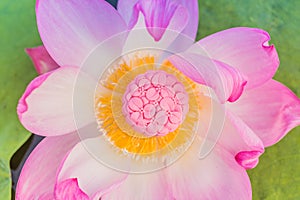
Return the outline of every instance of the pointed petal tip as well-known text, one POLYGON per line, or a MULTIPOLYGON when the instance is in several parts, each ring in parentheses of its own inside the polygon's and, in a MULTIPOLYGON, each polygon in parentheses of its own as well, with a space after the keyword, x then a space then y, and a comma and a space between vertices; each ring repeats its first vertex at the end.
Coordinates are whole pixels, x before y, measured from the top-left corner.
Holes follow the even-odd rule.
POLYGON ((26 100, 29 95, 36 89, 43 84, 43 83, 51 73, 47 73, 47 74, 42 75, 36 78, 30 82, 21 98, 19 100, 17 107, 17 113, 19 118, 22 124, 22 115, 27 111, 28 107, 26 100))
POLYGON ((264 150, 262 151, 243 151, 238 153, 235 157, 235 159, 239 164, 240 165, 247 170, 250 169, 252 169, 256 167, 259 161, 259 157, 263 154, 264 150))
POLYGON ((26 48, 25 51, 31 59, 38 74, 43 74, 58 68, 59 66, 52 58, 49 54, 44 46, 37 46, 39 47, 30 48, 26 48))
POLYGON ((69 178, 71 179, 67 179, 61 182, 55 186, 55 197, 56 199, 60 199, 77 200, 77 199, 84 200, 89 200, 89 199, 88 195, 81 190, 78 184, 78 182, 77 178, 69 178))
POLYGON ((17 106, 17 113, 22 124, 29 131, 42 136, 55 136, 70 133, 78 128, 75 123, 73 114, 72 101, 73 96, 74 80, 76 80, 78 73, 78 68, 72 67, 60 67, 58 69, 39 76, 30 82, 21 98, 17 106))
MULTIPOLYGON (((244 91, 246 86, 248 82, 246 78, 237 70, 236 75, 237 75, 236 77, 237 79, 235 83, 235 88, 234 86, 233 91, 231 95, 227 100, 229 102, 233 102, 237 101, 244 91)), ((221 103, 225 103, 227 102, 223 102, 221 103)))

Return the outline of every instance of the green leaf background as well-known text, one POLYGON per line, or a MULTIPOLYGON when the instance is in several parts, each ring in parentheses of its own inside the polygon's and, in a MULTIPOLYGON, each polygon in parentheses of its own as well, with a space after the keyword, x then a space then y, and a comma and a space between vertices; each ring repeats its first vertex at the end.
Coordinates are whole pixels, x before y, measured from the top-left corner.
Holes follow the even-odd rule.
MULTIPOLYGON (((16 113, 16 108, 17 102, 29 82, 37 75, 34 70, 31 62, 24 52, 24 48, 40 45, 41 43, 36 26, 34 9, 35 5, 35 0, 0 0, 0 83, 1 87, 0 92, 0 180, 0 200, 9 200, 11 195, 11 180, 9 166, 9 161, 14 152, 25 142, 31 134, 23 128, 19 122, 16 113)), ((232 27, 239 26, 259 27, 268 31, 279 53, 281 64, 275 78, 288 86, 300 97, 300 36, 300 0, 254 0, 250 1, 242 0, 199 0, 200 20, 200 24, 198 34, 198 39, 218 31, 232 27)), ((284 139, 274 146, 267 148, 265 154, 261 156, 259 165, 255 169, 248 171, 251 179, 253 190, 253 199, 268 199, 272 200, 281 199, 300 199, 300 128, 296 128, 287 135, 284 139)))

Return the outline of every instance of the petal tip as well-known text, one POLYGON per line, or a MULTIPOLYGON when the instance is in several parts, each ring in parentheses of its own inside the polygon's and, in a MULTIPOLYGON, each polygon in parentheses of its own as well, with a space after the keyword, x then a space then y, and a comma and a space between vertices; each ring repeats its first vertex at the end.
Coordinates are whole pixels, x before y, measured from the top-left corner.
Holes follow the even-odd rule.
POLYGON ((275 47, 273 44, 269 44, 269 42, 271 39, 271 38, 270 34, 266 31, 262 29, 256 28, 249 28, 251 29, 255 32, 256 32, 263 35, 264 37, 261 42, 261 46, 266 52, 269 56, 272 61, 273 65, 272 65, 274 69, 273 70, 274 75, 280 63, 279 57, 275 47))
POLYGON ((252 169, 256 167, 259 161, 259 157, 261 156, 264 151, 264 150, 260 151, 243 151, 238 153, 235 157, 235 159, 238 163, 240 165, 244 168, 248 170, 248 169, 252 169))
POLYGON ((51 73, 49 73, 39 76, 30 82, 22 96, 19 100, 17 107, 17 112, 20 122, 25 126, 22 122, 22 117, 24 113, 28 110, 28 105, 26 100, 29 95, 36 89, 43 84, 43 83, 51 73))
POLYGON ((266 40, 262 42, 262 47, 266 52, 269 56, 272 61, 275 71, 275 73, 280 63, 279 57, 276 49, 274 45, 272 43, 270 46, 269 42, 271 38, 270 38, 269 34, 267 40, 266 40))
POLYGON ((249 81, 247 81, 243 78, 241 82, 240 83, 239 90, 238 90, 229 97, 227 101, 230 102, 234 102, 238 100, 239 98, 243 93, 245 87, 248 82, 249 81))
POLYGON ((38 7, 39 7, 40 0, 36 0, 35 9, 37 14, 38 11, 38 7))
POLYGON ((87 200, 89 199, 88 195, 81 190, 78 184, 78 182, 77 178, 72 178, 65 180, 55 185, 55 195, 56 199, 64 199, 77 200, 75 199, 87 200))
POLYGON ((47 72, 51 71, 58 68, 59 66, 52 58, 44 46, 37 46, 39 47, 30 48, 26 48, 25 51, 31 59, 38 74, 43 74, 47 72))

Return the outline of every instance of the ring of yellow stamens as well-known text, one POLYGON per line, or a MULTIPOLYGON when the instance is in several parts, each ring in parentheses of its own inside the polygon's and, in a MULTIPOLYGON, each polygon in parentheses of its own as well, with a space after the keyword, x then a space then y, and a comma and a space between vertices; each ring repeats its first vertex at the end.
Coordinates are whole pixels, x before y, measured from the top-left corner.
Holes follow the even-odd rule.
POLYGON ((155 61, 155 56, 143 55, 134 54, 129 61, 123 60, 114 66, 116 67, 106 72, 100 84, 109 90, 110 92, 96 95, 95 104, 96 116, 99 127, 104 133, 104 137, 114 146, 121 151, 128 153, 142 155, 149 155, 156 153, 166 154, 174 150, 181 148, 192 140, 198 124, 198 112, 199 108, 197 100, 197 85, 176 69, 170 62, 166 62, 157 67, 155 61), (127 123, 122 111, 122 97, 126 90, 127 85, 138 75, 145 73, 150 70, 162 70, 173 75, 184 85, 185 89, 189 96, 189 111, 181 125, 174 131, 162 136, 144 137, 146 136, 136 131, 131 125, 127 123))

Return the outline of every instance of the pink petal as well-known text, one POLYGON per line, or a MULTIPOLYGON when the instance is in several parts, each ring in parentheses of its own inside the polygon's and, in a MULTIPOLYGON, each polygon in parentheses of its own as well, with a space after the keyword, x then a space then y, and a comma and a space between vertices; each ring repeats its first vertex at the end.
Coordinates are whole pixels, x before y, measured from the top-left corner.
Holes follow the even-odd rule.
POLYGON ((196 37, 198 29, 199 17, 198 9, 199 11, 199 9, 197 0, 176 0, 176 2, 177 2, 187 9, 189 14, 188 22, 185 27, 184 29, 168 49, 172 52, 177 53, 182 52, 189 48, 190 46, 194 44, 196 37))
POLYGON ((184 29, 181 34, 183 34, 187 36, 193 40, 197 39, 196 38, 197 33, 198 29, 199 15, 198 1, 196 0, 177 0, 177 2, 183 6, 188 9, 189 13, 189 19, 188 23, 184 29))
POLYGON ((234 158, 227 152, 219 146, 215 148, 211 154, 202 160, 198 158, 198 154, 197 150, 201 147, 198 141, 197 145, 193 145, 193 150, 189 150, 182 158, 173 164, 161 171, 156 171, 151 173, 130 175, 122 184, 102 196, 101 199, 184 199, 197 199, 200 197, 204 199, 221 199, 225 196, 229 198, 246 199, 244 200, 251 199, 251 186, 250 181, 246 172, 243 168, 236 164, 234 158))
POLYGON ((202 96, 200 105, 201 105, 199 116, 199 126, 198 133, 201 137, 205 139, 202 144, 202 150, 200 153, 200 157, 207 155, 216 143, 223 147, 225 149, 231 154, 233 158, 235 157, 237 162, 246 169, 254 168, 258 162, 259 157, 264 151, 264 147, 262 142, 260 139, 244 122, 229 111, 226 110, 225 106, 213 100, 208 97, 202 96))
POLYGON ((145 19, 145 23, 148 31, 155 41, 159 41, 162 37, 164 33, 166 28, 167 28, 177 9, 177 5, 170 3, 171 1, 152 0, 154 1, 140 1, 136 4, 135 8, 136 10, 135 12, 139 11, 139 12, 143 13, 145 19))
POLYGON ((76 143, 80 141, 76 133, 72 133, 64 136, 48 137, 42 140, 29 156, 24 165, 19 178, 17 186, 16 195, 16 200, 42 199, 53 199, 54 197, 53 191, 54 193, 55 178, 57 170, 61 162, 66 154, 76 143))
MULTIPOLYGON (((198 18, 199 20, 198 13, 198 1, 194 0, 178 0, 174 1, 176 5, 177 4, 181 5, 184 7, 188 10, 188 15, 190 16, 187 24, 183 30, 182 33, 188 36, 194 40, 196 36, 198 27, 198 18)), ((134 16, 134 7, 139 0, 119 0, 118 3, 118 11, 122 16, 128 25, 129 24, 134 16)), ((161 1, 155 1, 158 3, 164 3, 161 1)), ((157 14, 163 14, 162 12, 160 13, 157 10, 157 14)), ((166 1, 170 4, 171 1, 166 1)), ((148 3, 145 1, 144 1, 144 2, 148 3)), ((154 14, 156 13, 151 13, 154 14)), ((160 22, 155 22, 158 23, 160 22)), ((167 27, 162 27, 165 28, 167 27)))
MULTIPOLYGON (((128 22, 129 28, 134 27, 138 19, 139 13, 140 12, 144 15, 145 23, 148 31, 156 41, 159 41, 164 33, 166 28, 168 27, 172 20, 180 22, 181 25, 184 21, 179 18, 179 13, 183 12, 185 11, 180 11, 180 7, 178 3, 173 2, 169 0, 165 1, 158 0, 148 1, 144 0, 140 0, 133 3, 132 1, 130 2, 132 7, 128 7, 128 4, 124 5, 125 3, 121 1, 118 4, 118 10, 121 14, 121 16, 123 12, 126 18, 129 13, 133 13, 128 22)), ((174 27, 178 29, 182 29, 179 25, 174 27)), ((174 28, 173 26, 169 28, 174 28)), ((182 15, 181 13, 181 17, 183 17, 182 15)))
MULTIPOLYGON (((187 9, 177 3, 170 0, 165 1, 159 0, 148 1, 146 0, 140 0, 132 7, 124 10, 124 12, 128 12, 132 13, 130 20, 128 24, 130 31, 123 49, 123 54, 129 51, 133 51, 140 47, 149 48, 156 48, 165 49, 169 47, 180 35, 180 34, 186 26, 189 20, 189 14, 187 9)), ((118 11, 122 13, 123 11, 118 11)), ((188 45, 190 46, 190 42, 188 45)))
POLYGON ((238 116, 260 137, 263 142, 265 146, 270 146, 274 144, 284 137, 289 131, 300 124, 300 101, 298 97, 289 89, 285 86, 278 82, 274 80, 270 80, 261 86, 251 90, 246 90, 238 101, 232 104, 229 104, 228 107, 232 112, 238 116))
POLYGON ((101 137, 97 137, 95 138, 87 139, 79 143, 73 148, 69 154, 65 159, 62 164, 57 177, 57 185, 60 185, 62 182, 71 178, 76 178, 78 182, 79 189, 84 193, 88 195, 90 199, 95 199, 99 196, 108 191, 122 182, 128 175, 115 170, 103 164, 101 160, 98 160, 99 156, 107 156, 111 159, 117 159, 114 155, 114 151, 110 148, 104 150, 104 143, 100 143, 101 137))
MULTIPOLYGON (((38 0, 36 6, 37 23, 41 38, 46 48, 55 61, 61 66, 65 65, 80 66, 85 58, 95 46, 99 44, 108 38, 123 31, 127 30, 126 24, 118 13, 110 4, 105 1, 95 0, 86 1, 80 0, 72 0, 56 1, 38 0)), ((123 42, 121 41, 116 41, 112 52, 121 49, 123 42)))
POLYGON ((75 178, 71 178, 64 181, 57 185, 56 184, 55 193, 55 199, 59 199, 76 200, 89 200, 88 196, 79 188, 77 179, 75 178))
POLYGON ((112 200, 110 199, 119 200, 123 199, 126 200, 150 200, 169 199, 173 199, 168 192, 170 192, 165 188, 168 188, 164 175, 162 172, 159 171, 154 173, 134 174, 130 174, 126 180, 118 187, 102 196, 100 200, 112 200))
POLYGON ((235 157, 236 161, 242 166, 246 169, 251 169, 255 167, 258 163, 259 162, 258 157, 263 153, 260 151, 241 151, 243 152, 239 152, 235 157))
POLYGON ((257 135, 239 118, 228 112, 223 131, 220 138, 218 142, 221 145, 234 155, 235 155, 236 160, 240 165, 246 169, 251 169, 255 167, 258 163, 260 155, 264 152, 264 147, 263 143, 257 135))
POLYGON ((30 57, 33 62, 35 68, 38 73, 39 74, 43 74, 47 72, 51 71, 59 67, 57 63, 52 59, 47 51, 44 46, 37 46, 39 47, 29 48, 25 49, 26 52, 30 57))
POLYGON ((182 158, 172 165, 166 168, 166 179, 169 185, 170 184, 169 188, 164 189, 169 190, 174 200, 175 199, 200 199, 219 199, 236 199, 251 200, 252 194, 250 181, 245 169, 244 169, 236 163, 233 156, 220 146, 215 146, 212 152, 203 159, 199 159, 199 150, 201 146, 201 142, 197 140, 192 146, 190 150, 186 152, 182 158))
POLYGON ((120 14, 127 24, 129 24, 130 21, 133 14, 133 10, 135 5, 139 0, 118 0, 117 9, 120 14))
POLYGON ((246 82, 241 74, 236 70, 230 66, 224 63, 218 61, 212 60, 210 58, 203 56, 199 54, 181 53, 181 54, 172 56, 168 58, 176 68, 194 81, 198 83, 206 85, 212 88, 215 92, 219 98, 222 103, 228 101, 233 101, 237 100, 242 93, 246 82))
MULTIPOLYGON (((61 67, 54 71, 42 75, 33 80, 28 86, 19 101, 17 112, 20 120, 24 127, 33 133, 45 136, 52 136, 66 134, 71 132, 77 129, 74 121, 73 102, 73 92, 75 80, 77 79, 79 74, 77 68, 69 67, 61 67)), ((87 92, 90 90, 89 86, 83 86, 81 95, 87 96, 87 92)), ((84 125, 90 121, 83 121, 79 126, 84 125)), ((88 84, 90 79, 86 79, 88 84)), ((92 106, 94 105, 87 105, 87 107, 92 106)))
POLYGON ((234 28, 219 32, 209 36, 201 40, 190 48, 189 52, 197 53, 201 52, 210 57, 228 64, 234 67, 247 77, 248 85, 247 83, 247 88, 252 88, 260 85, 272 78, 276 71, 279 65, 279 59, 275 47, 268 44, 270 37, 268 33, 261 29, 241 27, 239 28, 234 28))

